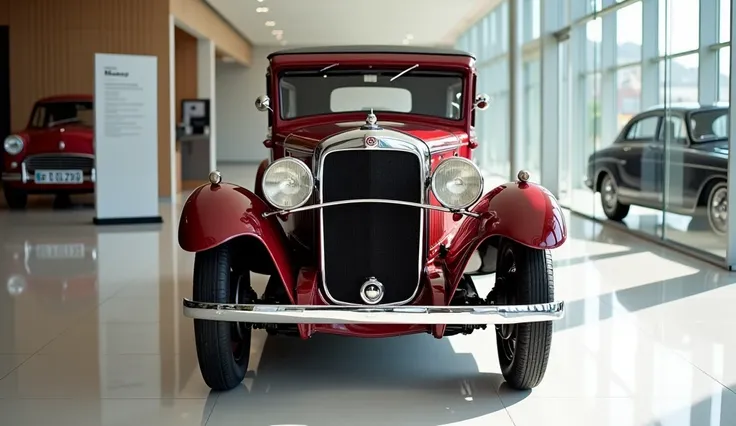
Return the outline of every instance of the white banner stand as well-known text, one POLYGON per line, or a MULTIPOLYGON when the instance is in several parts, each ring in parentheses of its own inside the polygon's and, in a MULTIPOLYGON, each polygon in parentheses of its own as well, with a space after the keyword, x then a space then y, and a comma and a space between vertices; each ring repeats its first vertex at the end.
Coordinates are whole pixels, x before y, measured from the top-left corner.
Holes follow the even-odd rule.
POLYGON ((93 221, 96 225, 159 223, 163 222, 159 212, 158 187, 158 125, 157 86, 157 58, 153 56, 99 54, 95 55, 95 90, 94 94, 95 116, 95 132, 94 141, 96 174, 95 193, 96 216, 93 221))

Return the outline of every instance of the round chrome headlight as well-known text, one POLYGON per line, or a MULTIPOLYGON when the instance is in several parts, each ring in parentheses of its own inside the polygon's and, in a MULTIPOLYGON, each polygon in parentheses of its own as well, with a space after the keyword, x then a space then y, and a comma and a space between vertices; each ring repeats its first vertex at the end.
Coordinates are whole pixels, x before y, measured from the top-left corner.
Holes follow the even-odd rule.
POLYGON ((292 157, 286 157, 275 161, 265 170, 262 181, 263 192, 267 202, 276 208, 282 210, 294 209, 300 207, 308 201, 312 193, 314 181, 311 171, 305 163, 292 157))
POLYGON ((462 209, 472 205, 479 199, 482 194, 484 186, 482 174, 476 165, 469 160, 461 157, 451 157, 442 161, 435 170, 432 176, 431 184, 433 193, 439 202, 444 206, 451 209, 462 209))
POLYGON ((24 146, 24 143, 22 138, 16 135, 9 135, 4 141, 4 149, 7 153, 11 155, 15 155, 21 152, 24 146))

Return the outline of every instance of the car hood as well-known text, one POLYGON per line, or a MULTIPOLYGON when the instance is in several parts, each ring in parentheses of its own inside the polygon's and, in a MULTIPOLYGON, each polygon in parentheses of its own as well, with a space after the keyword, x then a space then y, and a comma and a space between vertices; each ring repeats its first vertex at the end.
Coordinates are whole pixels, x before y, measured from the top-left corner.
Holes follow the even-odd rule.
POLYGON ((92 128, 81 126, 72 126, 66 125, 37 130, 28 131, 28 145, 27 152, 29 155, 36 154, 59 153, 78 154, 93 154, 94 148, 93 144, 94 136, 94 132, 92 128))
MULTIPOLYGON (((385 129, 397 131, 420 139, 426 143, 431 149, 440 146, 467 142, 469 135, 455 129, 408 122, 379 122, 378 125, 385 129)), ((365 122, 351 121, 353 122, 339 122, 303 127, 287 134, 279 134, 278 138, 284 140, 290 145, 305 150, 313 151, 321 141, 330 136, 347 131, 356 129, 365 124, 365 122)))

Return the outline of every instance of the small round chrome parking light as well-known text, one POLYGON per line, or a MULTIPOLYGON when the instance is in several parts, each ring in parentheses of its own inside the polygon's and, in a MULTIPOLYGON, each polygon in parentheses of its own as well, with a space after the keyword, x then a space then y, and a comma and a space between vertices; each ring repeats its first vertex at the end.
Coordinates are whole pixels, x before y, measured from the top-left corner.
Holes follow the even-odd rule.
POLYGON ((384 288, 383 284, 374 277, 370 277, 361 287, 360 292, 361 299, 367 304, 373 305, 379 303, 382 299, 384 295, 384 288))

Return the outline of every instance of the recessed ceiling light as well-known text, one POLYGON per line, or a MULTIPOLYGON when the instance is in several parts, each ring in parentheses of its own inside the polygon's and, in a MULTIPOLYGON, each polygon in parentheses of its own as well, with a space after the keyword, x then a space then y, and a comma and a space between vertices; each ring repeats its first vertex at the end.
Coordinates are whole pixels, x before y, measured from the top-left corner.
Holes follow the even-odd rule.
POLYGON ((256 0, 261 3, 265 0, 256 0))
POLYGON ((272 27, 276 25, 275 21, 266 21, 265 24, 268 27, 272 27))
POLYGON ((407 34, 406 37, 407 40, 413 40, 414 36, 411 34, 407 34))
POLYGON ((274 29, 273 31, 272 29, 272 35, 278 36, 283 35, 283 30, 274 29))
POLYGON ((270 10, 266 7, 258 7, 257 9, 256 7, 256 12, 259 13, 265 13, 269 11, 270 10))

